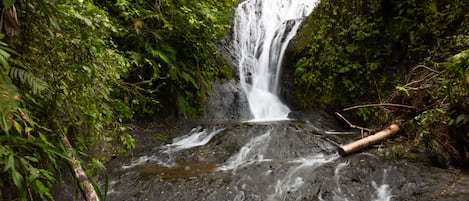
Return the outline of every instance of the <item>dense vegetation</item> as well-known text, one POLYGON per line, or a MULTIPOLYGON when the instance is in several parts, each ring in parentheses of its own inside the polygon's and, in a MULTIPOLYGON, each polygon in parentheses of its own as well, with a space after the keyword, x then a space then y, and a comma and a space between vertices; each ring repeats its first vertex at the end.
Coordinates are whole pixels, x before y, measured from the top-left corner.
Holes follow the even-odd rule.
POLYGON ((388 0, 370 0, 356 1, 322 0, 305 24, 299 36, 297 48, 299 60, 296 65, 295 80, 297 95, 303 107, 307 109, 319 105, 325 108, 333 108, 337 109, 357 105, 392 103, 401 107, 362 107, 349 112, 350 119, 354 116, 371 125, 378 125, 398 119, 405 120, 404 125, 409 135, 419 144, 425 145, 429 152, 439 157, 444 156, 451 159, 455 162, 468 164, 469 148, 469 3, 464 0, 425 1, 419 0, 392 1, 388 0))
POLYGON ((134 141, 123 122, 137 115, 163 113, 184 116, 200 115, 212 79, 229 75, 229 70, 215 52, 215 43, 228 32, 233 1, 227 0, 219 1, 123 0, 113 1, 65 0, 39 1, 3 0, 1 28, 6 35, 1 35, 0 54, 0 200, 15 200, 52 199, 50 188, 60 180, 60 173, 72 156, 79 156, 89 175, 103 167, 102 162, 111 155, 134 148, 134 141), (64 138, 69 138, 74 149, 69 149, 64 143, 64 138))
POLYGON ((122 26, 118 33, 113 34, 114 42, 136 68, 132 68, 125 80, 128 86, 138 90, 127 90, 123 88, 120 93, 125 94, 122 98, 126 100, 126 105, 130 105, 138 114, 152 114, 156 112, 168 114, 175 114, 172 110, 177 109, 176 113, 185 117, 198 115, 203 112, 203 106, 214 78, 230 76, 231 71, 218 54, 216 50, 216 44, 220 38, 227 35, 231 22, 231 11, 235 5, 231 0, 215 1, 197 1, 183 0, 179 1, 163 0, 148 1, 138 0, 130 0, 128 1, 97 1, 97 5, 108 11, 114 17, 112 21, 122 26), (163 99, 159 97, 167 97, 163 99))

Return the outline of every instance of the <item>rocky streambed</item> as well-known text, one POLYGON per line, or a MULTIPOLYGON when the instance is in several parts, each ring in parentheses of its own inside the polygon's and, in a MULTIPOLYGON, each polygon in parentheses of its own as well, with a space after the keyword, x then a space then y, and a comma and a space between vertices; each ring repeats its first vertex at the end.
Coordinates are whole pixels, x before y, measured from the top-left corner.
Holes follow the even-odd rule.
MULTIPOLYGON (((337 144, 349 142, 359 136, 349 135, 326 135, 318 133, 318 128, 325 131, 346 131, 334 122, 319 114, 311 114, 305 119, 270 123, 228 122, 186 122, 182 124, 172 124, 151 123, 134 126, 133 132, 139 146, 130 155, 116 157, 107 164, 108 171, 100 176, 100 183, 107 192, 106 200, 114 201, 149 200, 211 200, 215 201, 228 200, 329 200, 333 201, 354 200, 469 200, 469 177, 467 172, 455 169, 441 169, 418 161, 385 159, 373 149, 368 149, 360 153, 341 158, 336 152, 337 144)), ((71 200, 71 196, 63 195, 57 200, 71 200)))

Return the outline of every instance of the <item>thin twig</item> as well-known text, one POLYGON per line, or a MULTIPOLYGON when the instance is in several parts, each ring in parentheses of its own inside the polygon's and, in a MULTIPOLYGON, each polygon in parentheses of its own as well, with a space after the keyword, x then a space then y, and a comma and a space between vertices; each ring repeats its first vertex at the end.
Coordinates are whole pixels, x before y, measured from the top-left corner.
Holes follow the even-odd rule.
POLYGON ((406 87, 407 87, 414 84, 424 81, 432 80, 438 76, 440 75, 438 74, 429 74, 425 76, 422 79, 415 81, 410 82, 403 86, 406 87))
POLYGON ((411 70, 414 71, 420 68, 423 68, 438 74, 442 74, 441 73, 440 71, 437 71, 427 66, 423 65, 417 65, 416 67, 411 70))
POLYGON ((348 124, 349 128, 350 127, 354 125, 352 124, 344 117, 339 113, 337 112, 335 112, 335 114, 348 124))
POLYGON ((423 90, 431 87, 427 86, 424 86, 422 87, 407 87, 406 90, 411 91, 418 91, 423 90))
POLYGON ((381 97, 380 92, 377 85, 376 79, 373 78, 374 83, 375 85, 375 89, 377 93, 379 101, 382 102, 382 98, 381 97))
POLYGON ((335 114, 348 124, 350 128, 353 128, 361 130, 361 134, 363 138, 364 134, 364 131, 366 131, 370 133, 370 134, 376 131, 373 129, 366 128, 358 126, 353 124, 340 114, 341 113, 336 112, 335 114))
POLYGON ((370 107, 386 106, 399 107, 407 108, 411 109, 415 109, 415 107, 413 106, 399 104, 387 103, 380 103, 376 104, 372 104, 360 105, 347 108, 343 109, 343 111, 346 111, 354 109, 370 107))

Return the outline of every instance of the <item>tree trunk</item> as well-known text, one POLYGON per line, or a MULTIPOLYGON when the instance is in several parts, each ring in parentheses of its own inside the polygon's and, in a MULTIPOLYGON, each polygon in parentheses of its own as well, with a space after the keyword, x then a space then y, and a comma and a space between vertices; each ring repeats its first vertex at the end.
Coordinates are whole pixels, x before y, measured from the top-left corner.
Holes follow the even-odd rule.
POLYGON ((338 151, 341 156, 345 156, 353 153, 363 149, 371 145, 377 144, 378 143, 396 133, 400 130, 400 128, 397 124, 393 124, 391 125, 385 129, 373 135, 371 135, 351 143, 345 145, 339 146, 338 151))
POLYGON ((63 134, 62 132, 62 140, 67 149, 72 153, 70 157, 71 160, 70 163, 74 172, 74 177, 78 180, 79 186, 87 201, 99 201, 99 199, 94 187, 85 172, 81 165, 80 161, 78 160, 73 152, 73 148, 67 137, 64 132, 63 134))

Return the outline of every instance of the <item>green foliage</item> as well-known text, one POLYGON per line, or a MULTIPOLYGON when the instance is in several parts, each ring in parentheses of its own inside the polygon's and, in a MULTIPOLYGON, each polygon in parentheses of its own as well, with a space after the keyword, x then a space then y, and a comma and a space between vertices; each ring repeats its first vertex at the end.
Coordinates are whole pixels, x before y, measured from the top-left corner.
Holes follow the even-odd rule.
MULTIPOLYGON (((449 59, 450 60, 442 65, 447 70, 445 79, 440 79, 440 85, 441 89, 443 89, 445 97, 448 97, 448 101, 451 105, 451 109, 463 111, 469 111, 469 49, 457 54, 449 59)), ((463 114, 456 114, 455 117, 454 125, 460 125, 468 122, 467 115, 463 114)), ((469 46, 469 40, 468 43, 469 46)))
POLYGON ((415 153, 413 153, 414 150, 408 146, 401 144, 395 144, 397 145, 393 145, 390 149, 386 147, 382 148, 378 148, 378 153, 382 155, 385 158, 389 160, 399 160, 403 158, 411 159, 413 160, 417 160, 422 159, 415 153))
POLYGON ((311 36, 300 35, 300 39, 304 37, 310 37, 310 47, 305 57, 301 58, 296 67, 296 84, 299 89, 298 93, 305 108, 314 105, 348 105, 364 97, 375 94, 374 91, 362 90, 372 88, 379 79, 376 75, 378 69, 384 65, 386 56, 390 54, 390 47, 384 40, 382 32, 384 28, 383 19, 379 12, 382 8, 380 1, 374 1, 357 3, 341 1, 321 1, 306 22, 310 28, 309 32, 311 36))
MULTIPOLYGON (((11 68, 7 60, 10 58, 10 53, 15 52, 6 46, 8 45, 2 41, 0 41, 0 102, 0 127, 3 132, 7 134, 12 126, 12 120, 13 116, 19 108, 19 100, 17 88, 13 84, 11 80, 8 76, 7 73, 11 68)), ((0 34, 0 40, 4 39, 4 34, 0 34)))
MULTIPOLYGON (((21 52, 22 58, 15 63, 21 71, 11 71, 10 75, 19 79, 21 83, 34 81, 41 84, 31 85, 39 89, 43 86, 48 87, 39 95, 23 89, 25 101, 34 103, 30 109, 41 122, 47 122, 47 127, 57 131, 67 127, 71 137, 75 138, 75 146, 81 150, 92 147, 101 140, 111 141, 117 138, 116 136, 129 134, 120 132, 120 122, 131 116, 130 112, 119 100, 112 98, 112 92, 120 85, 122 76, 126 73, 130 65, 128 60, 119 53, 109 35, 118 31, 117 27, 110 21, 105 12, 89 2, 70 2, 66 1, 40 2, 25 2, 17 8, 22 11, 18 17, 26 30, 18 40, 16 49, 21 52), (43 82, 27 79, 23 80, 24 71, 42 78, 43 82)), ((24 89, 24 85, 19 85, 24 89)))
MULTIPOLYGON (((8 62, 11 53, 15 54, 4 42, 0 42, 0 59, 1 63, 0 68, 0 125, 1 129, 0 134, 0 174, 1 178, 0 183, 1 192, 0 197, 7 200, 13 200, 17 198, 12 196, 17 192, 22 200, 32 200, 33 196, 37 196, 43 200, 53 199, 49 189, 56 180, 53 175, 52 170, 58 170, 57 158, 65 158, 60 150, 61 144, 56 142, 54 138, 46 135, 47 130, 42 129, 30 116, 29 112, 22 106, 22 100, 18 89, 14 84, 11 78, 18 79, 32 87, 33 93, 39 91, 36 82, 36 77, 27 72, 17 70, 15 67, 11 67, 8 62), (7 75, 10 71, 10 77, 7 75)), ((3 39, 3 35, 0 35, 0 39, 3 39)))
POLYGON ((466 20, 467 3, 461 0, 453 1, 425 1, 417 0, 395 1, 378 1, 374 0, 360 1, 342 1, 322 0, 317 6, 311 15, 307 20, 303 29, 299 34, 299 42, 298 48, 301 57, 296 65, 295 82, 299 99, 305 109, 315 106, 344 106, 358 104, 365 102, 376 102, 382 97, 389 95, 397 84, 402 81, 409 67, 423 61, 440 62, 457 52, 467 48, 467 26, 461 26, 466 20))
POLYGON ((211 84, 215 78, 229 75, 230 71, 216 51, 216 42, 229 31, 230 20, 229 13, 235 3, 229 0, 217 1, 174 1, 166 0, 144 1, 140 0, 96 1, 45 0, 33 1, 3 0, 4 6, 15 5, 22 32, 17 38, 8 38, 9 45, 19 53, 14 53, 4 42, 0 42, 0 187, 2 200, 31 200, 37 197, 43 200, 53 200, 49 190, 56 181, 57 172, 64 167, 59 167, 70 151, 80 153, 89 174, 104 168, 103 162, 110 156, 134 148, 135 142, 122 122, 133 117, 135 111, 140 115, 164 111, 173 111, 176 107, 179 115, 189 117, 201 112, 211 84), (64 131, 77 150, 66 150, 62 144, 61 135, 64 131))
MULTIPOLYGON (((49 190, 56 181, 57 173, 64 167, 58 167, 66 157, 68 151, 63 148, 60 133, 65 130, 75 147, 83 153, 107 143, 120 146, 107 147, 114 152, 134 148, 135 142, 121 123, 132 116, 132 111, 123 102, 113 96, 114 91, 121 89, 122 77, 128 73, 130 62, 116 48, 111 36, 120 30, 109 19, 107 13, 88 1, 19 1, 15 2, 22 31, 20 37, 7 39, 18 53, 14 55, 4 42, 0 42, 0 61, 1 65, 0 84, 0 127, 1 125, 0 138, 1 197, 6 200, 31 200, 35 197, 45 200, 53 200, 49 190)), ((89 157, 91 169, 102 167, 101 162, 85 154, 84 158, 89 157)))
POLYGON ((17 0, 2 0, 2 1, 4 8, 8 8, 13 5, 16 1, 17 0))
POLYGON ((414 119, 419 127, 418 129, 419 131, 420 129, 418 138, 422 139, 425 144, 428 144, 433 137, 432 136, 432 130, 435 130, 437 126, 439 126, 440 122, 444 122, 448 119, 446 119, 447 115, 447 111, 445 111, 441 109, 430 109, 432 110, 427 110, 416 116, 414 119))
MULTIPOLYGON (((3 179, 0 185, 2 189, 6 189, 13 190, 13 192, 4 191, 3 198, 10 196, 15 192, 19 192, 21 200, 32 200, 33 195, 38 196, 43 200, 53 200, 52 196, 50 192, 50 188, 56 181, 53 172, 50 170, 52 166, 56 170, 58 170, 58 158, 64 158, 60 150, 53 146, 42 133, 37 133, 38 136, 35 136, 35 130, 29 127, 27 127, 29 133, 30 133, 29 137, 25 138, 19 133, 12 133, 9 135, 0 136, 0 163, 3 167, 0 173, 3 179), (16 189, 10 187, 12 181, 16 189), (49 164, 43 162, 47 161, 49 164)), ((20 132, 25 130, 16 130, 20 132)), ((14 199, 14 197, 9 198, 14 199)))
POLYGON ((132 71, 126 79, 130 86, 138 90, 128 90, 126 95, 127 101, 138 114, 152 114, 159 111, 171 113, 174 107, 178 109, 178 114, 185 117, 197 115, 203 111, 203 107, 213 80, 226 74, 230 69, 222 63, 217 62, 220 57, 216 50, 216 44, 222 36, 227 35, 231 22, 229 15, 230 11, 233 7, 233 2, 229 0, 217 1, 191 1, 185 0, 181 1, 159 0, 155 1, 125 0, 120 0, 114 3, 106 1, 99 1, 99 5, 108 9, 113 16, 115 21, 125 26, 124 30, 116 34, 116 39, 119 49, 126 52, 132 63, 132 71))
POLYGON ((431 150, 441 150, 441 146, 447 151, 454 160, 459 161, 468 160, 469 136, 469 50, 465 50, 453 56, 447 62, 440 64, 443 68, 443 72, 434 80, 438 81, 429 94, 432 98, 431 102, 427 103, 430 106, 416 116, 413 123, 415 130, 424 144, 431 150))

